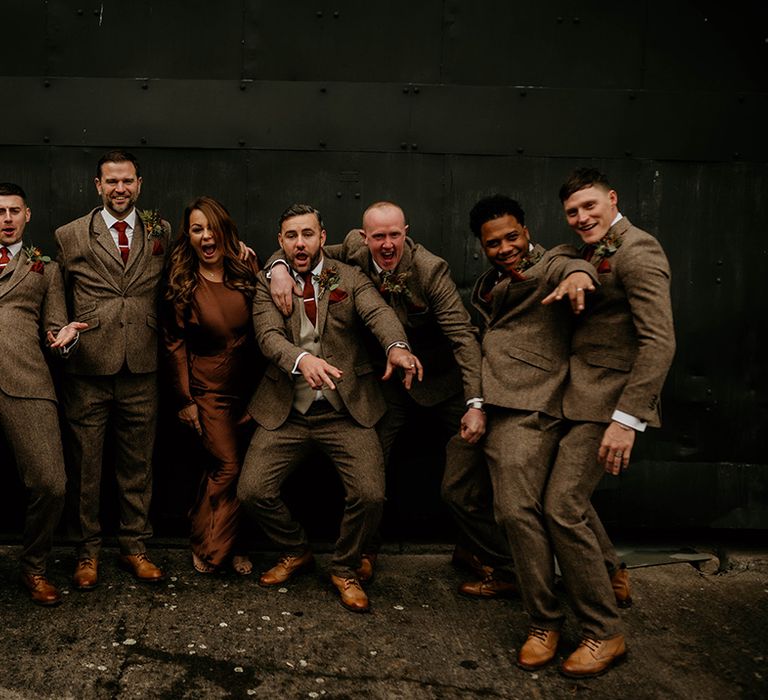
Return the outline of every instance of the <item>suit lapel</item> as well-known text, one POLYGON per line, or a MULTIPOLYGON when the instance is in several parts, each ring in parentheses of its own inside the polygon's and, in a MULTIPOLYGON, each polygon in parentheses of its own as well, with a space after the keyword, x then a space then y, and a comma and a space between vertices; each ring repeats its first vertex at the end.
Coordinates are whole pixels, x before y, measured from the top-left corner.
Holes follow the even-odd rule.
POLYGON ((98 209, 91 218, 91 229, 92 239, 95 244, 95 248, 100 252, 109 256, 109 258, 119 265, 121 269, 124 267, 122 258, 113 238, 102 217, 98 209))
POLYGON ((0 297, 4 296, 17 286, 26 276, 31 270, 31 266, 27 264, 27 257, 23 250, 20 250, 18 254, 10 261, 0 276, 0 280, 4 280, 0 286, 0 297))

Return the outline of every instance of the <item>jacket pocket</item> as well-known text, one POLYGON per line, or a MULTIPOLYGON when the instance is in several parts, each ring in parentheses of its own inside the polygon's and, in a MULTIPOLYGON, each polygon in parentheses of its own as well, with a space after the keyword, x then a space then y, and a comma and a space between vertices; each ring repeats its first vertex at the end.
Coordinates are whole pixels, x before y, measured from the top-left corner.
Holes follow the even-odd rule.
POLYGON ((598 354, 594 353, 584 354, 584 359, 586 363, 592 366, 600 367, 628 373, 632 367, 632 361, 626 358, 610 355, 598 354))
POLYGON ((371 373, 374 371, 372 365, 368 362, 355 365, 354 369, 356 376, 363 376, 371 373))
POLYGON ((525 363, 546 371, 552 371, 552 361, 548 358, 537 353, 513 346, 508 349, 508 354, 512 357, 525 363))

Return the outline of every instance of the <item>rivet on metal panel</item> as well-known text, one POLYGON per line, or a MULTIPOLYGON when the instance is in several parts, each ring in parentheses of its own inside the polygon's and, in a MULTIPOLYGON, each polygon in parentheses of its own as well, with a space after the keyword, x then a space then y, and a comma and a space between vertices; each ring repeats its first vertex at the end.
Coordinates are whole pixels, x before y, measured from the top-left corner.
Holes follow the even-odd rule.
POLYGON ((724 263, 725 262, 721 259, 718 259, 716 262, 716 263, 718 266, 722 266, 724 263))
POLYGON ((474 254, 473 252, 473 258, 474 260, 478 260, 479 259, 479 255, 476 251, 474 254))
POLYGON ((624 152, 626 157, 631 157, 632 155, 632 151, 628 150, 624 150, 626 151, 624 152))
POLYGON ((421 89, 417 86, 414 86, 413 89, 414 94, 419 94, 420 90, 421 89))
POLYGON ((77 11, 76 11, 78 16, 82 16, 84 14, 84 10, 82 9, 77 9, 77 11))
POLYGON ((319 143, 319 147, 321 148, 325 148, 326 146, 326 142, 324 141, 320 141, 319 143))
POLYGON ((141 137, 140 139, 140 143, 143 144, 147 144, 147 138, 145 137, 141 137))
POLYGON ((720 277, 716 277, 715 280, 716 284, 720 284, 722 283, 722 279, 720 277))
POLYGON ((340 15, 340 12, 337 10, 333 12, 333 17, 337 19, 340 15))
POLYGON ((740 152, 734 152, 733 154, 733 158, 735 159, 739 159, 741 155, 740 152))
POLYGON ((400 148, 404 150, 407 149, 407 143, 405 142, 401 142, 400 144, 400 148))
POLYGON ((628 94, 628 99, 631 100, 635 100, 636 98, 636 94, 632 92, 628 94))
POLYGON ((559 16, 556 20, 559 24, 563 22, 563 17, 559 16))
POLYGON ((413 150, 417 150, 418 148, 418 144, 416 143, 412 143, 411 145, 411 149, 413 150))
POLYGON ((326 94, 325 93, 327 92, 327 88, 324 86, 320 88, 320 93, 326 94))
POLYGON ((247 84, 243 81, 242 80, 239 86, 239 87, 241 91, 245 91, 247 88, 247 84))
POLYGON ((246 143, 245 140, 241 139, 238 141, 238 145, 241 147, 243 147, 245 144, 246 143))
POLYGON ((336 197, 339 198, 343 197, 342 196, 342 192, 341 191, 337 191, 336 193, 336 197))
POLYGON ((580 19, 579 17, 574 17, 573 19, 573 23, 575 24, 579 24, 581 20, 580 19))
POLYGON ((43 86, 46 88, 47 88, 51 86, 51 84, 49 80, 46 80, 43 82, 43 86))
POLYGON ((522 154, 524 151, 524 149, 520 147, 519 146, 516 150, 516 151, 518 154, 522 154))
POLYGON ((316 17, 318 18, 322 18, 323 17, 323 13, 322 10, 318 10, 316 13, 316 17))
POLYGON ((745 96, 741 95, 739 95, 737 99, 738 103, 743 104, 745 101, 745 96))
POLYGON ((359 192, 355 192, 354 194, 354 198, 356 199, 360 199, 361 195, 361 193, 359 192))
POLYGON ((101 10, 99 9, 94 9, 93 11, 93 15, 95 16, 99 16, 101 14, 101 10))
POLYGON ((142 84, 141 87, 142 90, 146 90, 149 88, 149 84, 145 82, 145 83, 142 84))
POLYGON ((46 136, 43 137, 43 142, 45 143, 49 143, 50 141, 50 137, 46 136))
POLYGON ((410 90, 408 86, 404 86, 402 89, 402 91, 404 94, 408 94, 410 90))
POLYGON ((526 90, 522 90, 519 92, 519 96, 521 97, 525 97, 527 96, 527 92, 526 90))

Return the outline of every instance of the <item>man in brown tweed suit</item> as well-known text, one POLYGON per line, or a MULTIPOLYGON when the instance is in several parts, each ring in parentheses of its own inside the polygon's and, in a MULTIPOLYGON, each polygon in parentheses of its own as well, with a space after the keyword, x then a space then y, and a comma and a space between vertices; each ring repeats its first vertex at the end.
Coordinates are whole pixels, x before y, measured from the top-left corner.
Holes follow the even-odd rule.
MULTIPOLYGON (((585 312, 577 319, 570 346, 569 378, 563 396, 563 413, 567 421, 542 501, 547 527, 582 634, 582 642, 560 668, 569 677, 588 677, 600 674, 626 655, 625 641, 613 591, 604 574, 604 559, 595 527, 590 526, 591 494, 605 472, 616 475, 628 467, 636 433, 660 424, 659 396, 673 357, 675 345, 670 296, 670 268, 658 240, 634 226, 618 212, 618 197, 603 174, 590 168, 574 171, 559 192, 569 226, 581 237, 583 257, 597 269, 599 288, 588 298, 585 312)), ((561 614, 551 588, 541 593, 540 608, 547 635, 541 646, 556 647, 561 614)))
MULTIPOLYGON (((410 346, 425 368, 424 379, 407 390, 399 383, 385 381, 382 386, 388 410, 376 426, 382 445, 386 463, 396 436, 418 407, 426 408, 437 415, 442 427, 443 441, 447 441, 445 469, 442 484, 443 495, 459 527, 460 542, 454 553, 454 563, 472 570, 481 579, 461 584, 460 591, 466 595, 488 597, 516 594, 511 554, 504 533, 496 526, 491 513, 491 487, 483 459, 478 460, 473 447, 485 432, 485 419, 480 381, 480 349, 477 334, 450 274, 448 263, 408 236, 409 226, 402 208, 393 202, 379 201, 367 207, 362 216, 362 228, 350 230, 342 243, 324 247, 326 255, 358 267, 372 280, 405 328, 410 346)), ((361 578, 371 578, 380 540, 378 535, 365 545, 361 578)), ((279 293, 273 283, 273 293, 283 309, 291 304, 291 286, 286 284, 279 293)), ((372 344, 368 347, 378 372, 383 371, 386 359, 381 349, 372 344)))
POLYGON ((66 480, 56 405, 56 395, 43 352, 44 345, 63 354, 69 353, 79 331, 87 327, 81 323, 67 324, 63 285, 59 267, 31 245, 23 246, 23 234, 31 215, 23 189, 12 183, 0 183, 0 355, 3 359, 0 374, 0 430, 13 453, 20 476, 29 496, 24 529, 21 562, 21 581, 35 603, 49 607, 61 602, 61 593, 46 575, 46 560, 52 545, 52 537, 63 507, 66 480))
POLYGON ((369 602, 356 573, 360 567, 363 544, 378 526, 384 499, 384 472, 382 451, 373 427, 386 410, 376 373, 362 339, 363 328, 369 328, 387 353, 386 378, 398 367, 404 371, 406 385, 422 373, 420 362, 409 352, 402 326, 368 279, 357 268, 325 259, 321 250, 326 237, 319 212, 309 205, 294 205, 282 213, 278 240, 293 274, 302 287, 303 299, 286 319, 272 301, 264 273, 259 275, 253 309, 256 338, 269 364, 248 409, 258 425, 247 454, 238 486, 238 499, 284 553, 277 564, 259 578, 263 586, 279 585, 314 563, 303 528, 294 520, 279 495, 282 482, 314 445, 330 456, 345 487, 345 509, 331 566, 331 577, 345 607, 356 612, 368 611, 369 602))
POLYGON ((81 335, 79 351, 67 366, 63 389, 63 403, 69 429, 65 435, 71 469, 70 488, 77 506, 78 559, 73 581, 76 588, 87 591, 97 586, 100 545, 99 502, 105 434, 110 426, 114 435, 114 469, 118 488, 120 564, 141 581, 150 583, 162 580, 163 572, 148 559, 145 542, 152 534, 148 516, 152 487, 151 470, 157 407, 157 304, 159 285, 169 242, 170 226, 153 215, 145 224, 135 207, 142 185, 138 160, 126 151, 115 151, 105 154, 97 164, 95 186, 103 205, 57 230, 58 259, 62 267, 71 318, 88 323, 90 328, 81 335))

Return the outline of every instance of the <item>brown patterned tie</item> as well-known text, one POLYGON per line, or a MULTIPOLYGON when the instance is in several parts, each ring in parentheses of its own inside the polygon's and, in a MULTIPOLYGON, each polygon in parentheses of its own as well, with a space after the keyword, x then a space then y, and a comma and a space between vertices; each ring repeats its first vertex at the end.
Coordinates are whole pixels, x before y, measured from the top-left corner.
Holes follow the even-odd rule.
POLYGON ((303 275, 305 281, 303 291, 303 295, 305 312, 312 325, 315 326, 317 318, 317 307, 315 297, 314 287, 312 281, 312 272, 308 272, 303 275))
POLYGON ((128 225, 125 221, 118 221, 112 226, 118 233, 118 247, 124 264, 127 263, 130 251, 129 243, 126 233, 128 225))
POLYGON ((8 248, 3 245, 0 249, 0 272, 2 272, 11 260, 8 248))

